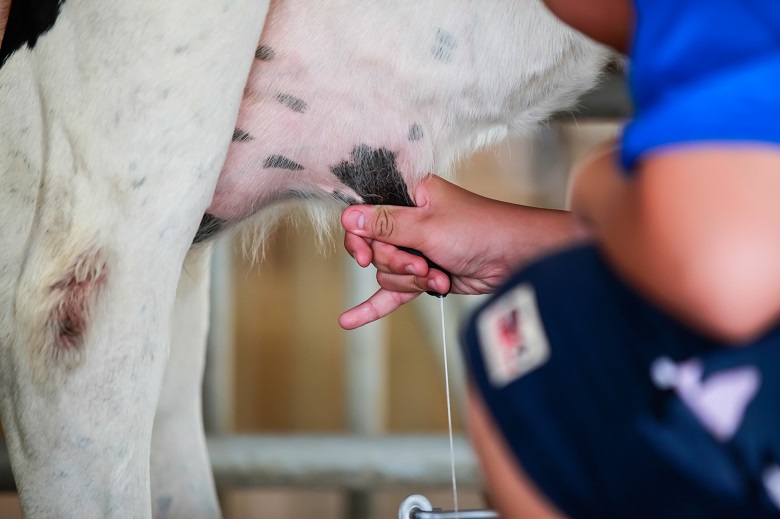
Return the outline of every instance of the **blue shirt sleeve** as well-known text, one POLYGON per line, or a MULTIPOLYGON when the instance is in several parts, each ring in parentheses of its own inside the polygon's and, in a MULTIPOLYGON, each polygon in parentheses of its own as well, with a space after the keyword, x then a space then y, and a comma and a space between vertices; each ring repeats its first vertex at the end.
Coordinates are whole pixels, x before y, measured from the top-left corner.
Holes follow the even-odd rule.
POLYGON ((631 55, 629 79, 637 115, 624 131, 622 163, 625 169, 631 171, 641 156, 659 147, 705 141, 732 141, 780 143, 780 2, 773 0, 636 0, 637 24, 631 55))

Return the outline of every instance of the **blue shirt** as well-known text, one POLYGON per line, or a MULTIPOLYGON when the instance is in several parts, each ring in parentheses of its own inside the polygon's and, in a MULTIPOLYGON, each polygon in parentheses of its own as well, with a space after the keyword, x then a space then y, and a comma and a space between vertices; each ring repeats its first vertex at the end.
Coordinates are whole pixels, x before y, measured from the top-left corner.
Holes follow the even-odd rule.
POLYGON ((623 166, 629 171, 644 153, 661 146, 698 141, 758 141, 780 144, 780 0, 636 0, 637 26, 632 50, 629 79, 636 112, 635 119, 626 127, 623 138, 623 166))

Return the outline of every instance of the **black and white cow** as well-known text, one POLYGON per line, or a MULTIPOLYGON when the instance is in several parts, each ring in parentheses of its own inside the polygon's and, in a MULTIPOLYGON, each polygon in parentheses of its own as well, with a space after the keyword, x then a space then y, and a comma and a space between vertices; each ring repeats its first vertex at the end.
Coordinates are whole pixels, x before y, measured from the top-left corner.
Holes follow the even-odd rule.
POLYGON ((429 171, 444 172, 458 158, 513 131, 526 131, 553 111, 568 106, 596 80, 606 52, 556 21, 537 0, 271 0, 139 0, 13 0, 0 57, 0 407, 11 459, 26 516, 73 518, 218 517, 219 512, 205 447, 199 398, 205 346, 209 248, 190 246, 256 213, 261 226, 271 222, 277 202, 290 198, 316 198, 333 204, 393 201, 429 171))

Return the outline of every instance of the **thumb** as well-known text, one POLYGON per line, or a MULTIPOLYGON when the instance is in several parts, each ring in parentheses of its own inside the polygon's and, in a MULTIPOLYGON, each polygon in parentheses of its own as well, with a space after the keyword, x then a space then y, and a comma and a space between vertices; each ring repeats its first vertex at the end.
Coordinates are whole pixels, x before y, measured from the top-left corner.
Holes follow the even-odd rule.
POLYGON ((373 239, 390 244, 414 248, 418 248, 423 240, 420 228, 423 217, 422 211, 415 207, 380 205, 357 205, 348 207, 342 214, 341 221, 343 226, 347 232, 363 237, 373 239))

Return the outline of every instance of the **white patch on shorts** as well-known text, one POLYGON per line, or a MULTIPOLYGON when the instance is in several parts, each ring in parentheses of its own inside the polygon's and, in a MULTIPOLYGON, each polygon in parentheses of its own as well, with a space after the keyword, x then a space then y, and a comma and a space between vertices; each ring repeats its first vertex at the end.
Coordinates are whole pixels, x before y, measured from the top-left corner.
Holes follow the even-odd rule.
POLYGON ((494 387, 501 388, 543 365, 550 356, 549 342, 543 327, 536 302, 535 293, 531 285, 523 284, 509 291, 482 312, 478 319, 477 325, 482 352, 490 382, 494 387))
POLYGON ((662 389, 673 389, 682 401, 699 421, 718 441, 723 442, 731 440, 741 425, 746 411, 761 387, 761 373, 753 366, 743 366, 715 372, 703 380, 704 369, 700 360, 695 358, 676 364, 666 356, 655 360, 651 366, 651 376, 656 386, 662 389))
POLYGON ((767 494, 774 505, 780 510, 780 467, 777 465, 772 465, 766 469, 762 475, 762 480, 764 484, 767 494))

